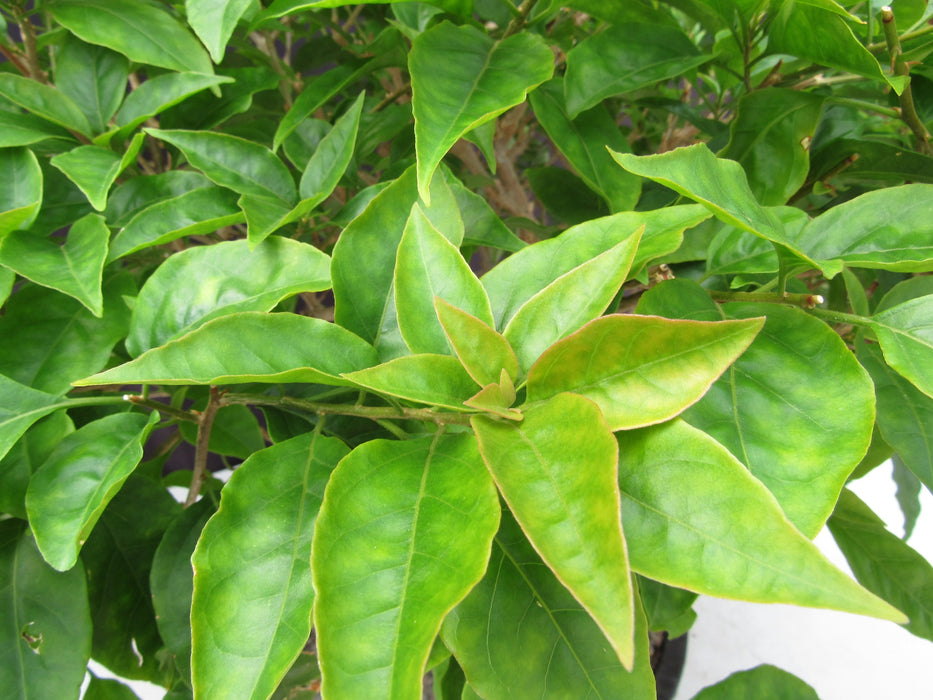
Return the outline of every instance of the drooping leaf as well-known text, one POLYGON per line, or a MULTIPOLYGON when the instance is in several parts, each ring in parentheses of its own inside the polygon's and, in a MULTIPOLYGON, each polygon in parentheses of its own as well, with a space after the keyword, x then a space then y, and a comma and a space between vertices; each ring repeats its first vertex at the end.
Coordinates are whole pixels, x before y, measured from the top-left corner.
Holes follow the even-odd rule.
POLYGON ((588 186, 603 197, 613 211, 627 211, 632 209, 637 202, 641 191, 641 182, 637 177, 616 167, 606 147, 625 153, 630 150, 628 142, 605 108, 598 105, 579 115, 568 109, 564 101, 565 81, 555 79, 541 86, 530 94, 530 101, 536 117, 551 139, 588 186))
POLYGON ((415 353, 449 353, 450 349, 447 338, 434 310, 435 298, 442 299, 491 325, 492 315, 487 294, 459 250, 434 227, 418 204, 413 207, 399 245, 394 278, 395 299, 399 328, 408 347, 415 353))
POLYGON ((43 464, 61 440, 74 430, 74 424, 65 411, 58 411, 39 421, 23 434, 0 461, 0 512, 26 520, 25 495, 31 475, 43 464))
POLYGON ((0 696, 10 700, 25 700, 36 697, 62 698, 77 697, 83 680, 91 650, 91 621, 88 606, 84 569, 80 565, 64 573, 53 570, 42 558, 25 523, 16 519, 0 520, 0 623, 0 696))
POLYGON ((409 68, 412 78, 412 104, 415 122, 418 191, 425 202, 431 204, 429 185, 438 163, 460 137, 523 101, 528 91, 551 77, 553 70, 553 55, 539 35, 528 32, 518 33, 497 42, 486 34, 468 25, 458 27, 448 22, 442 22, 415 38, 409 56, 409 68))
POLYGON ((795 700, 820 700, 814 689, 801 679, 772 665, 763 664, 749 670, 736 672, 724 680, 701 690, 693 700, 741 700, 752 697, 768 700, 783 700, 791 698, 795 700))
POLYGON ((904 531, 902 539, 906 542, 912 535, 921 511, 920 495, 922 488, 922 483, 917 477, 906 465, 900 455, 893 455, 892 460, 893 465, 892 478, 896 485, 896 497, 902 513, 904 521, 903 527, 904 531))
POLYGON ((126 87, 129 70, 129 63, 124 56, 100 46, 85 43, 70 35, 56 55, 56 68, 55 75, 57 88, 73 101, 85 115, 94 133, 105 132, 108 123, 119 107, 126 93, 126 87))
POLYGON ((887 364, 898 372, 929 397, 933 398, 933 294, 912 299, 877 313, 871 318, 871 327, 877 336, 887 364))
POLYGON ((850 490, 844 489, 832 517, 828 522, 829 529, 856 577, 861 584, 905 613, 910 620, 905 626, 912 634, 933 641, 933 567, 927 560, 898 537, 887 530, 883 521, 850 490))
POLYGON ((597 404, 612 430, 627 429, 663 422, 677 415, 700 399, 713 383, 747 348, 763 325, 763 319, 712 322, 669 320, 651 316, 611 315, 594 320, 575 333, 551 346, 530 369, 527 383, 528 401, 544 400, 567 390, 585 396, 597 404))
POLYGON ((372 347, 355 335, 336 325, 319 319, 284 313, 239 312, 217 318, 165 345, 151 349, 132 361, 90 377, 73 382, 76 386, 104 384, 164 384, 168 385, 309 382, 337 385, 348 384, 339 375, 375 365, 379 361, 372 347))
POLYGON ((710 389, 704 398, 685 412, 684 420, 712 435, 746 465, 775 495, 788 517, 806 536, 815 537, 831 512, 844 483, 864 455, 870 443, 874 418, 872 383, 838 335, 824 323, 798 309, 763 303, 730 303, 717 307, 699 286, 683 279, 660 284, 641 298, 638 313, 655 313, 683 318, 718 318, 745 319, 766 316, 766 323, 748 349, 710 389))
POLYGON ((463 403, 477 392, 476 383, 464 369, 458 359, 449 355, 427 354, 418 354, 400 357, 370 368, 344 374, 347 379, 355 384, 388 395, 455 410, 465 410, 463 403))
POLYGON ((159 5, 128 0, 53 0, 48 6, 55 20, 86 42, 107 47, 128 57, 131 61, 158 66, 172 70, 209 74, 213 72, 213 66, 207 53, 194 36, 177 20, 159 5))
POLYGON ((0 97, 1 97, 37 116, 87 137, 92 136, 90 124, 77 105, 63 93, 56 88, 25 77, 11 73, 1 73, 0 78, 0 97))
POLYGON ((628 542, 632 569, 655 580, 700 593, 755 602, 781 603, 830 608, 904 623, 903 614, 864 589, 830 563, 814 544, 789 523, 773 495, 724 448, 704 433, 677 419, 668 423, 619 434, 619 481, 622 497, 622 520, 628 542))
POLYGON ((45 462, 31 478, 26 496, 26 507, 37 544, 46 561, 59 571, 68 570, 76 563, 79 552, 107 505, 142 458, 142 446, 158 415, 154 413, 149 416, 133 413, 118 413, 89 423, 64 438, 45 462))
POLYGON ((582 41, 567 53, 567 67, 564 87, 569 115, 573 118, 610 96, 632 92, 687 73, 712 59, 710 55, 700 53, 691 40, 678 28, 669 26, 627 23, 615 25, 582 41))
POLYGON ((149 247, 165 244, 182 237, 208 234, 224 227, 244 222, 245 216, 237 204, 237 195, 223 188, 210 186, 198 188, 178 195, 157 201, 136 214, 114 238, 110 246, 108 262, 149 247))
POLYGON ((654 697, 654 679, 647 657, 647 628, 640 604, 635 606, 635 630, 636 640, 634 670, 630 672, 620 663, 599 627, 538 556, 511 514, 505 510, 484 578, 447 617, 442 628, 442 637, 468 675, 471 685, 488 700, 521 700, 557 696, 568 700, 654 697))
POLYGON ((92 206, 98 211, 105 211, 107 204, 107 199, 110 188, 117 178, 130 164, 134 162, 143 142, 144 135, 138 132, 133 138, 122 157, 108 149, 92 145, 80 146, 66 153, 60 154, 51 159, 51 164, 63 172, 87 197, 92 206))
POLYGON ((350 451, 341 441, 312 432, 256 452, 238 468, 223 489, 219 510, 205 527, 191 560, 195 571, 191 621, 193 639, 192 676, 195 693, 204 697, 269 697, 309 639, 314 591, 311 586, 311 542, 325 487, 336 464, 350 451))
POLYGON ((643 232, 639 230, 603 253, 573 269, 549 284, 518 308, 502 332, 515 350, 521 369, 527 371, 548 347, 604 312, 626 278, 643 232))
POLYGON ((161 74, 151 77, 130 93, 114 117, 116 124, 121 127, 121 133, 134 129, 148 119, 181 102, 190 96, 208 88, 213 88, 222 84, 234 82, 234 79, 227 76, 186 72, 161 74))
POLYGON ((228 241, 209 246, 192 247, 170 257, 147 280, 138 296, 126 342, 128 351, 134 356, 179 337, 218 317, 245 311, 268 311, 285 298, 301 292, 321 291, 330 287, 329 257, 313 246, 280 237, 265 240, 250 251, 246 240, 228 241))
POLYGON ((411 698, 421 693, 421 680, 433 642, 447 613, 465 597, 486 571, 492 539, 499 524, 500 508, 492 480, 482 466, 475 438, 469 434, 445 435, 398 441, 374 440, 361 445, 340 462, 328 484, 316 527, 312 551, 312 574, 315 591, 314 622, 323 678, 323 691, 329 698, 411 698))
POLYGON ((99 319, 103 314, 102 275, 108 247, 110 232, 103 218, 95 214, 89 214, 73 224, 63 245, 55 241, 28 232, 13 232, 0 241, 0 263, 14 270, 19 274, 43 286, 58 290, 78 300, 99 319))
POLYGON ((454 306, 440 298, 435 298, 434 307, 438 318, 456 355, 472 378, 481 386, 499 382, 501 377, 501 373, 504 369, 513 382, 518 378, 518 361, 508 341, 482 320, 454 306))
POLYGON ((252 3, 252 0, 185 0, 185 7, 188 23, 208 50, 214 62, 219 64, 223 59, 227 44, 239 20, 252 3))
POLYGON ((620 662, 631 670, 635 653, 634 630, 634 600, 619 513, 619 495, 615 487, 617 476, 617 449, 610 429, 595 403, 581 396, 563 392, 543 402, 524 405, 522 423, 513 423, 476 415, 471 421, 479 441, 481 454, 512 513, 541 558, 580 603, 604 633, 620 662))
POLYGON ((5 164, 0 173, 0 239, 12 231, 29 228, 38 215, 43 199, 43 175, 37 159, 33 152, 26 148, 13 148, 0 150, 5 164))

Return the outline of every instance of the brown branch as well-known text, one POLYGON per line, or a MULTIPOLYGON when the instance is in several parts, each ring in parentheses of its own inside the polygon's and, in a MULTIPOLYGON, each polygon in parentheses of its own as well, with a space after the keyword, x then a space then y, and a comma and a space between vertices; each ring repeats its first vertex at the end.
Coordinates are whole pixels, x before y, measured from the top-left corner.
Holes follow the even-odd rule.
POLYGON ((198 430, 195 451, 195 457, 192 478, 185 504, 186 508, 196 502, 202 485, 206 478, 208 453, 210 435, 213 423, 218 411, 223 404, 221 391, 216 387, 211 386, 209 400, 204 411, 200 413, 198 421, 198 430))

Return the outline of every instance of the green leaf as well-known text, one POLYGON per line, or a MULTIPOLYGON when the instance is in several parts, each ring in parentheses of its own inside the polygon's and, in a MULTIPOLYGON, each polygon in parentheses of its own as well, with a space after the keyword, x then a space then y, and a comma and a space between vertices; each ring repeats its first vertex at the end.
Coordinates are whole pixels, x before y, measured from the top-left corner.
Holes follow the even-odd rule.
POLYGON ((627 671, 616 656, 599 627, 539 557, 510 513, 505 511, 494 542, 488 568, 483 579, 447 617, 442 628, 442 637, 469 677, 470 684, 488 700, 527 700, 553 697, 568 700, 591 698, 646 698, 655 696, 654 678, 648 661, 647 628, 640 604, 635 606, 635 634, 637 640, 633 673, 627 671))
POLYGON ((524 101, 528 91, 550 78, 553 72, 553 54, 539 35, 528 32, 518 33, 498 41, 471 26, 457 26, 445 21, 426 31, 414 40, 409 56, 409 70, 412 77, 412 104, 415 122, 418 192, 427 204, 432 200, 429 185, 436 167, 447 152, 463 135, 524 101))
POLYGON ((569 391, 585 396, 597 404, 612 430, 627 429, 659 423, 674 417, 701 398, 713 383, 747 348, 763 325, 763 319, 712 322, 692 321, 676 321, 650 316, 612 315, 597 319, 570 336, 554 344, 538 359, 529 372, 527 388, 528 402, 538 401, 569 391))
POLYGON ((902 538, 905 542, 911 537, 917 522, 921 509, 920 495, 922 488, 922 483, 917 477, 906 465, 900 455, 893 455, 892 460, 892 479, 896 485, 896 498, 904 518, 904 534, 902 538))
POLYGON ((357 99, 335 123, 333 127, 321 141, 307 165, 301 179, 299 187, 300 195, 303 199, 302 203, 308 210, 312 209, 329 196, 333 191, 350 162, 353 154, 361 114, 366 94, 361 92, 357 99))
POLYGON ((273 151, 276 152, 288 136, 306 119, 311 116, 338 92, 344 88, 357 74, 347 66, 339 65, 308 83, 297 97, 289 110, 279 122, 273 138, 273 151))
POLYGON ((904 615, 854 582, 826 559, 812 542, 791 525, 772 494, 715 439, 677 419, 669 423, 619 434, 619 480, 622 497, 622 521, 627 537, 632 569, 650 578, 699 593, 763 603, 790 603, 803 606, 830 608, 904 623, 904 615))
POLYGON ((6 148, 31 145, 50 139, 64 139, 72 142, 74 137, 62 128, 42 119, 29 114, 0 110, 0 148, 6 148))
POLYGON ((720 156, 738 161, 744 168, 752 192, 763 205, 783 205, 805 183, 809 170, 809 144, 821 119, 824 97, 797 90, 771 88, 755 91, 743 96, 739 101, 736 115, 730 126, 730 139, 720 156))
POLYGON ((341 441, 314 433, 291 439, 255 453, 238 468, 223 489, 220 508, 205 527, 191 561, 195 571, 191 620, 193 639, 192 670, 194 688, 199 697, 229 697, 268 698, 309 639, 311 628, 311 610, 315 595, 311 585, 311 543, 318 514, 332 470, 349 450, 341 441))
POLYGON ((670 638, 675 638, 687 632, 696 620, 697 616, 692 607, 698 597, 696 593, 672 587, 644 577, 636 576, 640 596, 648 622, 648 628, 653 631, 667 631, 670 638))
POLYGON ((448 355, 418 354, 400 357, 370 368, 343 374, 345 378, 356 384, 383 394, 455 410, 465 410, 463 403, 476 393, 477 386, 458 359, 448 355))
MULTIPOLYGON (((774 246, 770 241, 750 235, 745 231, 716 222, 721 229, 707 246, 707 267, 706 276, 754 274, 759 273, 774 274, 779 271, 779 258, 774 246)), ((770 208, 782 223, 790 236, 802 229, 811 220, 803 210, 788 206, 770 208)))
POLYGON ((78 300, 99 319, 103 314, 102 275, 109 240, 110 232, 103 217, 90 213, 73 224, 63 245, 57 241, 25 232, 13 232, 0 241, 0 263, 14 270, 19 274, 43 286, 58 290, 78 300))
POLYGON ((582 264, 552 282, 522 305, 504 328, 503 334, 515 350, 521 368, 526 371, 553 343, 575 331, 604 312, 625 280, 635 255, 642 232, 640 229, 605 252, 582 264))
POLYGON ((703 205, 723 222, 783 246, 815 267, 820 267, 805 255, 787 236, 781 222, 773 211, 762 206, 756 199, 749 186, 745 172, 736 161, 716 158, 704 143, 656 155, 640 156, 611 152, 615 160, 626 170, 653 180, 703 205))
POLYGON ((80 554, 88 573, 88 595, 94 627, 93 642, 93 658, 122 678, 146 680, 167 687, 172 676, 171 669, 163 666, 164 645, 158 633, 149 582, 154 553, 167 528, 179 515, 182 509, 164 487, 144 477, 131 475, 107 507, 80 554))
POLYGON ((208 88, 213 88, 221 84, 235 82, 232 77, 199 73, 180 72, 168 73, 151 77, 130 93, 115 116, 115 123, 121 127, 121 134, 134 129, 148 119, 181 102, 192 95, 208 88))
POLYGON ((844 489, 828 527, 860 583, 904 612, 911 619, 904 627, 914 635, 933 641, 933 566, 922 556, 886 528, 884 522, 850 490, 844 489))
POLYGON ((4 457, 25 432, 37 421, 63 405, 63 401, 56 396, 39 391, 23 385, 0 373, 0 458, 4 457))
POLYGON ((185 7, 188 23, 208 50, 214 62, 220 64, 224 57, 226 46, 238 22, 249 7, 253 4, 252 0, 185 0, 185 7))
POLYGON ((0 150, 6 166, 0 172, 0 239, 12 231, 29 228, 35 220, 41 207, 43 198, 43 175, 37 159, 31 150, 24 148, 14 148, 0 150))
POLYGON ((858 359, 869 372, 873 380, 877 401, 877 423, 885 442, 892 446, 909 470, 933 493, 933 399, 920 391, 917 387, 887 365, 877 344, 867 342, 864 337, 860 337, 855 345, 858 359))
POLYGON ((284 238, 269 238, 250 251, 246 240, 228 241, 209 246, 191 247, 168 258, 144 284, 137 299, 126 343, 128 350, 133 357, 183 335, 216 318, 243 311, 268 311, 285 298, 301 292, 321 291, 330 288, 329 257, 313 246, 284 238))
POLYGON ((294 182, 286 166, 266 147, 254 142, 226 134, 204 131, 165 130, 146 128, 147 133, 180 149, 192 165, 200 170, 215 183, 245 195, 276 200, 289 207, 297 201, 297 193, 294 182))
POLYGON ((751 697, 762 700, 784 700, 790 698, 797 700, 819 700, 817 693, 803 680, 783 670, 771 665, 763 664, 749 670, 736 672, 720 682, 702 689, 693 700, 744 700, 751 697))
POLYGON ((453 177, 448 177, 447 182, 456 199, 463 221, 465 231, 463 241, 463 245, 483 245, 515 253, 528 245, 519 238, 506 226, 489 205, 485 198, 469 190, 453 177))
POLYGON ((85 572, 80 565, 65 573, 55 571, 44 562, 24 521, 10 519, 0 523, 0 613, 0 696, 10 700, 24 700, 37 697, 60 698, 78 697, 91 650, 91 622, 86 591, 85 572))
POLYGON ((57 411, 34 425, 21 436, 0 461, 0 512, 26 520, 25 495, 31 475, 43 464, 59 442, 70 433, 74 431, 74 425, 65 411, 57 411))
POLYGON ((142 445, 159 415, 153 413, 149 417, 134 413, 118 413, 89 423, 63 439, 55 450, 31 478, 26 497, 26 507, 37 544, 45 560, 59 571, 69 570, 76 563, 79 552, 107 505, 142 458, 142 445))
POLYGON ((83 696, 84 700, 139 700, 138 696, 134 693, 132 689, 116 680, 112 679, 102 679, 91 674, 91 679, 83 696))
POLYGON ((215 513, 216 505, 211 498, 202 498, 183 511, 166 530, 153 556, 150 580, 153 607, 159 634, 185 682, 190 682, 191 632, 191 609, 193 590, 193 572, 191 558, 206 522, 215 513))
POLYGON ((501 511, 492 480, 482 466, 475 438, 469 434, 443 435, 399 441, 374 440, 361 445, 341 461, 328 484, 315 531, 312 553, 312 576, 317 597, 314 608, 314 622, 323 678, 323 692, 330 698, 409 698, 419 696, 427 659, 444 617, 484 575, 501 511))
MULTIPOLYGON (((210 434, 208 446, 209 451, 215 454, 245 459, 255 452, 262 449, 266 446, 256 417, 246 405, 230 405, 221 407, 217 412, 210 434)), ((180 422, 179 431, 184 439, 192 445, 197 445, 198 425, 192 422, 180 422)), ((207 402, 206 398, 195 403, 192 408, 203 411, 207 402)))
POLYGON ((123 227, 143 210, 157 203, 194 190, 213 186, 209 179, 200 173, 189 170, 173 170, 158 174, 132 178, 117 187, 108 198, 108 209, 103 213, 109 224, 114 227, 123 227))
POLYGON ((70 389, 72 381, 97 371, 105 366, 116 343, 125 336, 130 314, 122 296, 136 293, 126 277, 118 277, 104 284, 104 315, 99 319, 78 302, 50 289, 29 284, 23 287, 6 303, 4 315, 0 319, 0 337, 5 339, 0 345, 0 372, 19 382, 48 393, 61 394, 70 389), (32 352, 23 352, 21 348, 32 348, 32 352))
POLYGON ((128 57, 131 61, 162 67, 171 70, 210 74, 214 72, 209 56, 194 36, 177 20, 159 5, 131 0, 54 0, 47 4, 55 20, 86 42, 107 47, 128 57))
POLYGON ((395 269, 394 289, 399 328, 408 347, 415 353, 450 353, 450 347, 447 338, 434 310, 435 299, 442 299, 489 324, 493 322, 488 298, 485 291, 456 246, 444 237, 431 223, 422 209, 417 204, 413 207, 399 245, 395 269))
POLYGON ((481 386, 499 382, 504 369, 512 382, 518 379, 518 360, 507 340, 487 323, 439 298, 435 298, 434 307, 438 318, 456 355, 472 378, 481 386))
POLYGON ((144 139, 143 134, 137 133, 131 141, 122 157, 108 149, 92 145, 80 146, 68 152, 56 156, 51 159, 51 164, 63 172, 87 197, 92 206, 98 211, 105 211, 107 204, 108 192, 118 176, 131 164, 135 161, 144 139))
POLYGON ((339 375, 375 365, 378 361, 375 352, 366 342, 337 325, 318 319, 287 313, 238 312, 215 319, 177 339, 143 353, 138 359, 73 383, 77 386, 104 384, 165 384, 169 385, 307 382, 341 386, 349 383, 339 375))
POLYGON ((78 106, 63 93, 54 87, 13 73, 0 73, 0 97, 1 97, 35 115, 67 129, 75 131, 89 138, 92 134, 90 124, 78 106))
POLYGON ((475 415, 471 420, 484 460, 510 509, 541 558, 586 610, 606 636, 622 665, 632 670, 634 659, 634 600, 619 512, 619 495, 615 487, 617 476, 617 450, 610 428, 593 401, 565 392, 542 402, 523 406, 524 420, 518 424, 475 415))
POLYGON ((94 133, 105 132, 108 123, 119 107, 126 93, 129 64, 125 57, 102 47, 82 42, 71 35, 56 54, 55 75, 57 88, 73 101, 85 115, 94 133))
POLYGON ((887 364, 898 372, 929 397, 933 398, 933 294, 909 300, 880 312, 871 317, 871 327, 878 339, 887 364))
POLYGON ((564 87, 568 112, 571 118, 594 106, 607 97, 635 91, 669 79, 687 74, 712 59, 711 55, 700 54, 692 41, 677 27, 633 23, 617 24, 583 40, 567 53, 566 62, 567 67, 564 87))
POLYGON ((245 218, 237 203, 237 195, 223 188, 210 186, 198 188, 154 203, 138 212, 114 238, 110 246, 108 261, 112 261, 143 249, 167 243, 182 237, 208 234, 227 226, 243 222, 245 218))
POLYGON ((612 211, 627 211, 633 209, 641 192, 641 184, 638 178, 614 166, 612 158, 606 147, 625 153, 630 150, 628 142, 606 109, 600 105, 581 114, 571 112, 566 106, 564 100, 565 81, 555 79, 541 86, 530 94, 530 101, 536 117, 551 139, 588 186, 602 197, 609 204, 612 211))
POLYGON ((892 270, 902 272, 917 272, 933 270, 933 223, 924 204, 933 194, 933 184, 912 184, 869 192, 836 206, 812 220, 794 239, 794 245, 818 262, 820 268, 829 279, 841 272, 843 264, 853 267, 892 270))

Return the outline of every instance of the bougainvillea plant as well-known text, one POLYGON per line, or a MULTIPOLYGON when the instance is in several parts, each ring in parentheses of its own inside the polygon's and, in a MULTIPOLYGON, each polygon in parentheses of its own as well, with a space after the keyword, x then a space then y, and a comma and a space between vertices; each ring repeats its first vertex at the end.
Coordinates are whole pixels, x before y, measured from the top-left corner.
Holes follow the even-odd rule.
MULTIPOLYGON (((0 684, 2 698, 76 698, 90 658, 122 677, 161 684, 168 698, 420 699, 426 675, 437 698, 654 698, 648 631, 686 632, 697 594, 829 608, 883 618, 933 640, 933 569, 845 487, 892 456, 909 531, 921 488, 933 488, 933 168, 928 130, 933 114, 933 32, 926 0, 840 4, 832 0, 449 0, 351 3, 334 0, 3 0, 0 7, 0 684), (859 582, 831 565, 810 540, 827 524, 859 582)), ((705 692, 726 698, 731 683, 799 683, 764 666, 705 692)), ((86 698, 123 697, 129 689, 94 677, 86 698)))

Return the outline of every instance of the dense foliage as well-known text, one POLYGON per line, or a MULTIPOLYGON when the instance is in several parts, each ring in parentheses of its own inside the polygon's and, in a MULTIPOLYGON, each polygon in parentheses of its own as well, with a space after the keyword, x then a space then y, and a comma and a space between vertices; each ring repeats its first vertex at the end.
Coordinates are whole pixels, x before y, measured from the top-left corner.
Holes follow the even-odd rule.
MULTIPOLYGON (((840 5, 832 0, 446 0, 398 3, 282 0, 3 0, 0 14, 0 452, 0 698, 76 698, 90 657, 121 676, 158 682, 173 698, 418 698, 429 670, 438 698, 654 698, 648 630, 687 631, 696 594, 824 607, 884 618, 933 640, 933 569, 844 486, 893 455, 908 532, 917 515, 919 488, 933 488, 933 276, 933 168, 928 131, 933 115, 933 33, 926 0, 840 5), (832 566, 810 541, 827 523, 861 584, 832 566), (208 466, 235 467, 226 482, 208 466)), ((702 698, 737 697, 758 682, 796 693, 803 682, 765 665, 705 691, 702 698)), ((95 679, 89 699, 130 691, 95 679)))

